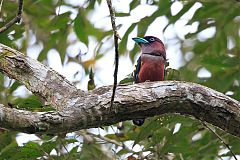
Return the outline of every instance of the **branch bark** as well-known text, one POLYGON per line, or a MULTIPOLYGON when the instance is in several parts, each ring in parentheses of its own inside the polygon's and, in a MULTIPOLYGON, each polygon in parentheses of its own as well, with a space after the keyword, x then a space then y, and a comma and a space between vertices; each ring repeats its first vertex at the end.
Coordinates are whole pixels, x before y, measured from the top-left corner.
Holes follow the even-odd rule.
POLYGON ((206 87, 194 83, 173 81, 152 82, 130 85, 119 85, 116 92, 114 104, 115 111, 108 110, 111 104, 111 92, 112 86, 107 86, 101 87, 90 92, 86 92, 79 90, 56 72, 37 61, 25 56, 19 52, 1 44, 0 45, 0 71, 12 78, 16 79, 25 85, 32 92, 42 97, 57 110, 54 112, 36 112, 24 111, 7 107, 0 104, 0 127, 26 132, 35 133, 50 133, 69 132, 77 130, 114 124, 121 121, 129 120, 139 118, 143 118, 170 113, 186 115, 190 115, 198 119, 212 124, 236 136, 240 137, 240 102, 237 101, 221 93, 206 87))

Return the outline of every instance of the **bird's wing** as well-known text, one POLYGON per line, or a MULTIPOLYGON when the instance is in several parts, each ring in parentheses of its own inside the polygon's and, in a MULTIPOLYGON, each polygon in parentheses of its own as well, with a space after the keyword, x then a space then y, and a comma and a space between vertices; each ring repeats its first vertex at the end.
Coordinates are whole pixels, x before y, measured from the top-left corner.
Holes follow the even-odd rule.
POLYGON ((136 64, 135 67, 133 74, 134 76, 134 82, 137 83, 138 83, 138 75, 140 71, 141 65, 141 55, 138 59, 136 64))

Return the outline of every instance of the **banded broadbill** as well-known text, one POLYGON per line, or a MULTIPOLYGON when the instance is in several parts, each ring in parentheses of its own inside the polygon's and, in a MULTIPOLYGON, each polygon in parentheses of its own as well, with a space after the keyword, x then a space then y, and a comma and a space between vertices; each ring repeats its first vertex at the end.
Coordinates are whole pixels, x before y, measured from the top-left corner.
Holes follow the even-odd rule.
MULTIPOLYGON (((143 38, 138 38, 140 37, 132 38, 140 47, 141 49, 141 54, 137 61, 136 67, 133 74, 134 74, 134 82, 136 83, 140 83, 148 81, 163 81, 164 79, 164 72, 166 60, 166 53, 164 45, 160 39, 156 37, 152 36, 146 36, 143 38)), ((140 126, 144 123, 144 119, 136 119, 132 122, 136 125, 140 126)))

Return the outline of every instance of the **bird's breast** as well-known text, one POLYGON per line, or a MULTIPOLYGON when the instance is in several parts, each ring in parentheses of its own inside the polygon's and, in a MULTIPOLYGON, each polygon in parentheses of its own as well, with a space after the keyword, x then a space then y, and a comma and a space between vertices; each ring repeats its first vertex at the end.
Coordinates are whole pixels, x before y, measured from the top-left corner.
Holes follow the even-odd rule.
POLYGON ((160 81, 164 80, 164 70, 165 60, 160 56, 153 56, 149 57, 149 55, 141 58, 141 62, 142 62, 141 68, 138 77, 138 81, 139 83, 147 81, 160 81))

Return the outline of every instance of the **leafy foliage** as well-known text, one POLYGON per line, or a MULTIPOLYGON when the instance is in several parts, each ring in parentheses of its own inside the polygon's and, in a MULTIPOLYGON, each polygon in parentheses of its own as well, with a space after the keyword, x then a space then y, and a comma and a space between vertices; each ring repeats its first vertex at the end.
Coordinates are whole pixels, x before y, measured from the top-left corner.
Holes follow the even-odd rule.
MULTIPOLYGON (((182 65, 176 70, 168 67, 166 80, 182 80, 200 83, 240 100, 240 37, 239 33, 240 27, 239 13, 240 2, 232 0, 188 1, 150 0, 145 1, 133 0, 129 4, 129 12, 122 12, 116 5, 116 19, 120 29, 126 25, 117 19, 130 19, 140 5, 155 7, 151 15, 143 17, 131 23, 131 20, 123 34, 119 46, 121 56, 128 56, 133 63, 139 51, 137 44, 129 50, 126 46, 129 42, 130 34, 136 32, 138 36, 144 36, 148 30, 150 25, 156 22, 158 18, 164 18, 168 21, 163 30, 156 28, 157 32, 162 32, 167 48, 180 45, 182 65), (174 40, 167 38, 167 31, 183 21, 187 21, 184 27, 190 27, 197 26, 195 31, 187 31, 182 38, 172 29, 175 35, 174 40), (174 14, 173 7, 177 4, 182 7, 178 12, 174 14), (202 70, 208 71, 211 76, 199 76, 202 70), (200 6, 195 12, 191 11, 196 5, 200 6), (194 14, 189 18, 185 17, 190 12, 194 14)), ((204 128, 200 122, 191 118, 177 115, 165 115, 148 119, 142 127, 133 126, 130 122, 125 122, 117 131, 116 126, 106 127, 99 129, 99 133, 88 134, 89 130, 84 132, 76 132, 73 137, 62 135, 54 136, 38 135, 39 141, 31 141, 21 146, 17 145, 15 132, 0 130, 0 159, 35 159, 41 157, 52 159, 112 159, 116 158, 141 159, 215 159, 233 156, 213 133, 204 128)), ((0 34, 0 42, 26 53, 31 46, 36 45, 42 46, 36 59, 46 62, 49 50, 55 49, 59 55, 63 66, 73 62, 80 65, 85 76, 89 75, 90 79, 88 85, 90 90, 95 87, 94 75, 91 69, 96 73, 100 70, 95 63, 106 57, 106 53, 114 46, 110 40, 112 32, 110 27, 96 27, 92 20, 95 11, 100 7, 104 7, 105 0, 84 0, 77 4, 73 4, 67 1, 31 0, 24 0, 23 21, 0 34), (87 56, 79 50, 78 54, 69 53, 68 48, 80 43, 81 45, 87 47, 91 56, 87 56), (97 45, 92 46, 91 41, 97 45)), ((51 108, 42 104, 38 97, 32 95, 26 98, 17 97, 14 93, 19 92, 20 84, 11 80, 0 74, 0 104, 10 104, 14 107, 36 111, 51 110, 51 108)), ((17 8, 17 0, 3 1, 0 17, 0 26, 11 20, 17 8)), ((240 155, 240 140, 216 128, 212 127, 229 145, 236 155, 240 155)), ((122 83, 128 83, 132 81, 132 77, 128 76, 122 83)))

